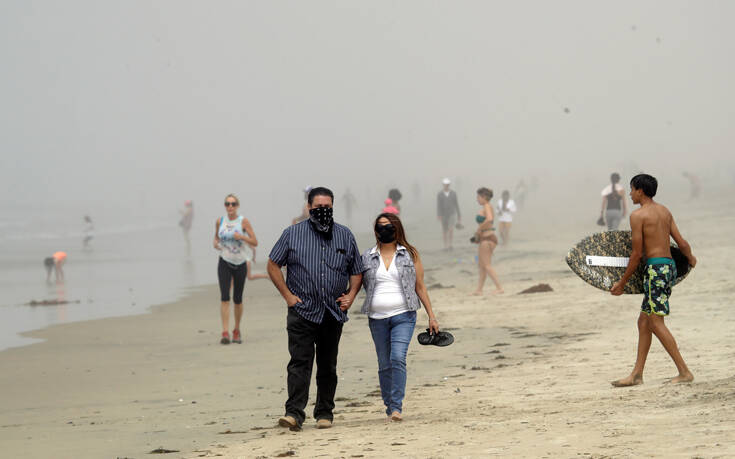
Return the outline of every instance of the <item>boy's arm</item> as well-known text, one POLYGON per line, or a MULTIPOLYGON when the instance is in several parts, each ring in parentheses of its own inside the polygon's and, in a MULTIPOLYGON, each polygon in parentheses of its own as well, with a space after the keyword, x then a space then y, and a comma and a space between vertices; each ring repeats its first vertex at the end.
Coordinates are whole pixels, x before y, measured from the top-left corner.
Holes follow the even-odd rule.
POLYGON ((678 246, 681 251, 687 258, 689 262, 690 267, 694 268, 697 262, 697 258, 693 256, 691 251, 691 247, 687 241, 682 237, 674 220, 672 215, 670 234, 678 246))
POLYGON ((630 256, 628 265, 622 278, 612 287, 611 292, 612 295, 620 295, 623 293, 623 289, 629 279, 635 272, 639 265, 642 258, 643 250, 643 218, 635 212, 630 215, 630 224, 632 232, 632 252, 630 256))

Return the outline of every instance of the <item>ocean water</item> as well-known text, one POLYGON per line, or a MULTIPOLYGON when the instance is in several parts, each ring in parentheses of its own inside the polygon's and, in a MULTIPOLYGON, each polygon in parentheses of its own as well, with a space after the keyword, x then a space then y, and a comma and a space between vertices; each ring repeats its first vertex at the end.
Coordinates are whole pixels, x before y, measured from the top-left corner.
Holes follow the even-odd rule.
MULTIPOLYGON (((130 223, 97 228, 89 250, 83 248, 83 221, 54 225, 54 219, 46 216, 38 219, 7 219, 0 221, 0 350, 33 343, 34 339, 21 336, 21 332, 69 322, 116 316, 145 313, 151 305, 174 301, 199 285, 216 283, 216 269, 218 254, 211 245, 213 230, 201 223, 193 228, 191 235, 191 250, 187 250, 184 238, 175 218, 145 219, 144 223, 130 223), (57 284, 52 273, 51 282, 47 282, 43 259, 56 251, 66 251, 68 256, 64 269, 66 281, 57 284), (32 300, 66 300, 72 303, 56 306, 29 306, 32 300)), ((214 297, 212 303, 201 307, 217 307, 218 299, 214 297)), ((254 271, 265 270, 262 262, 254 271)), ((265 262, 267 253, 258 256, 265 262)))
MULTIPOLYGON (((195 215, 190 235, 191 247, 188 251, 180 226, 178 209, 167 206, 160 212, 158 200, 123 200, 96 202, 92 216, 95 228, 89 251, 83 248, 84 228, 83 213, 71 210, 81 208, 83 204, 53 201, 36 203, 31 207, 9 203, 0 214, 0 350, 33 343, 34 339, 22 336, 22 332, 70 322, 145 313, 153 305, 172 302, 184 296, 193 288, 217 283, 216 271, 219 254, 212 246, 215 220, 225 214, 218 194, 215 199, 194 199, 206 205, 195 206, 195 215), (65 283, 47 282, 43 260, 58 250, 69 254, 64 268, 65 283), (32 300, 65 300, 71 303, 57 306, 29 306, 32 300)), ((293 216, 299 213, 303 204, 299 193, 294 200, 278 200, 273 193, 273 200, 258 207, 244 199, 241 212, 250 219, 259 241, 254 272, 264 272, 269 251, 293 216)), ((363 206, 352 221, 357 234, 362 232, 368 235, 366 244, 372 244, 372 220, 379 207, 373 209, 363 206)), ((213 307, 213 314, 218 314, 219 298, 212 298, 212 302, 201 307, 213 307)), ((346 224, 342 219, 341 209, 337 207, 336 216, 338 222, 346 224)))

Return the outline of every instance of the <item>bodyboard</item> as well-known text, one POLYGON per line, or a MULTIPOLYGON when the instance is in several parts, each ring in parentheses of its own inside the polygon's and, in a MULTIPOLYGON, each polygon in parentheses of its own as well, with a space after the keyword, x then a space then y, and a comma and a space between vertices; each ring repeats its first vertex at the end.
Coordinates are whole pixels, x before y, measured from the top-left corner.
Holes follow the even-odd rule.
MULTIPOLYGON (((582 279, 589 284, 602 290, 609 291, 616 282, 621 279, 626 269, 629 257, 632 251, 632 233, 628 231, 608 231, 587 236, 567 253, 566 261, 570 268, 582 279)), ((676 244, 671 243, 671 254, 677 269, 677 276, 674 285, 682 281, 690 271, 688 261, 676 244)), ((643 294, 643 276, 646 263, 644 258, 640 265, 623 289, 625 294, 643 294)))

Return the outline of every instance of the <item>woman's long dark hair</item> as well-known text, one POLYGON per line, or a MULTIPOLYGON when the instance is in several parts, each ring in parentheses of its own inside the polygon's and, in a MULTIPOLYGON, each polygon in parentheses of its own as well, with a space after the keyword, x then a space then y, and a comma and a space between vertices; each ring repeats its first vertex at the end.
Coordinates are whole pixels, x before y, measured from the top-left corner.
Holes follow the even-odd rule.
POLYGON ((611 194, 617 193, 616 192, 616 186, 620 180, 620 175, 616 172, 612 173, 610 178, 611 182, 611 194))
MULTIPOLYGON (((380 213, 377 217, 374 223, 374 228, 378 225, 378 221, 382 218, 386 218, 396 229, 396 242, 406 248, 414 261, 418 260, 418 252, 416 248, 406 241, 405 232, 400 219, 397 215, 389 213, 380 213)), ((375 235, 377 244, 380 245, 376 231, 375 235)))

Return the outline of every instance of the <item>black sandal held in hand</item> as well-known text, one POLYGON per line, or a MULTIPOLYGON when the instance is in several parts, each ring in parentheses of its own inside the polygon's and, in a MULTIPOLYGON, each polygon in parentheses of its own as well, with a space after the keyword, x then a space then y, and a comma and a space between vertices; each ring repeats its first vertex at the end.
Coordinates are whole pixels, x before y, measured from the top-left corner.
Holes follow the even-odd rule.
POLYGON ((417 337, 418 342, 422 345, 433 345, 441 347, 447 346, 453 343, 454 339, 453 335, 447 332, 441 331, 435 334, 430 333, 430 329, 428 327, 425 332, 420 333, 417 337))

